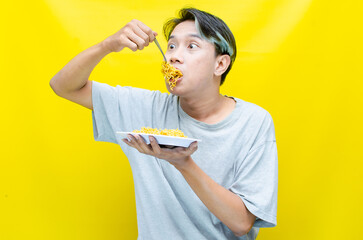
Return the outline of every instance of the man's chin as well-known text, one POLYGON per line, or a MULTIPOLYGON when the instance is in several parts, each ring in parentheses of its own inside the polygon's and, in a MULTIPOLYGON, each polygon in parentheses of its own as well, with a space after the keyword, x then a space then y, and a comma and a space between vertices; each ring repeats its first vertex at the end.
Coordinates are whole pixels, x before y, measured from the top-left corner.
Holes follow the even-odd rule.
POLYGON ((169 93, 174 94, 172 95, 180 96, 179 90, 178 92, 175 88, 172 90, 171 90, 168 88, 169 93))

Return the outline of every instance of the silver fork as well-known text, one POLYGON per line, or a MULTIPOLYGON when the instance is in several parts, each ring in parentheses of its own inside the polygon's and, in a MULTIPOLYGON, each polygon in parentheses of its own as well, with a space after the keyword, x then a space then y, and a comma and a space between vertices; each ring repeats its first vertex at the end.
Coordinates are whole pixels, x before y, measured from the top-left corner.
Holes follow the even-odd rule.
POLYGON ((166 58, 163 52, 161 47, 156 38, 155 37, 154 41, 157 46, 162 54, 165 62, 167 62, 166 58))

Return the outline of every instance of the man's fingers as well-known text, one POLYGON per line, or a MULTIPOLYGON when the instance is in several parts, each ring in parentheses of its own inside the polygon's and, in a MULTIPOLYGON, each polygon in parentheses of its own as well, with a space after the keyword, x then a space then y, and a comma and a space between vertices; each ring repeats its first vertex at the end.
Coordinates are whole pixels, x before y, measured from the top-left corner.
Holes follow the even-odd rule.
POLYGON ((129 140, 125 138, 126 139, 122 139, 122 141, 126 143, 127 145, 131 146, 130 141, 129 140))
POLYGON ((149 42, 150 42, 154 41, 155 37, 156 37, 157 33, 151 30, 152 29, 140 21, 138 21, 137 24, 138 27, 145 33, 149 36, 149 42))
POLYGON ((136 135, 135 137, 137 141, 137 143, 139 147, 142 151, 143 153, 150 154, 151 149, 146 143, 144 139, 140 135, 136 135))
POLYGON ((135 34, 145 41, 144 46, 148 46, 150 41, 150 36, 146 33, 140 28, 137 25, 134 30, 135 34))
POLYGON ((138 143, 137 139, 136 138, 136 137, 131 134, 129 134, 128 137, 130 140, 129 144, 128 145, 135 148, 141 153, 143 153, 143 150, 138 143))
POLYGON ((118 52, 127 47, 133 51, 142 50, 144 47, 149 45, 154 40, 157 33, 153 31, 147 26, 143 23, 138 20, 134 19, 126 24, 126 25, 114 34, 105 39, 103 43, 107 49, 113 52, 118 52))
POLYGON ((190 155, 196 151, 198 147, 198 145, 197 141, 193 142, 186 150, 187 150, 187 154, 190 155))
POLYGON ((132 32, 128 34, 128 39, 129 37, 130 41, 134 42, 137 46, 138 49, 141 50, 145 47, 145 40, 144 40, 133 32, 132 32))
POLYGON ((161 149, 157 142, 155 138, 151 136, 149 136, 149 138, 152 150, 157 156, 160 155, 161 151, 161 149))
POLYGON ((138 45, 131 40, 127 38, 127 39, 124 44, 125 46, 126 47, 127 47, 133 51, 135 51, 133 52, 137 51, 138 47, 138 45))

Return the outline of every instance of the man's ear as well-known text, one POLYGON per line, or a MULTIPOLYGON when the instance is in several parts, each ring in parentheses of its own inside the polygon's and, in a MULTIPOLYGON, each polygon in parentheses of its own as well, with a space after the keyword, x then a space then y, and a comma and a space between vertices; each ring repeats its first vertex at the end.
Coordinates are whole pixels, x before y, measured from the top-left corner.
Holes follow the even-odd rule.
POLYGON ((222 55, 217 56, 216 61, 215 69, 214 74, 217 76, 221 76, 228 68, 231 62, 230 56, 226 54, 222 55))

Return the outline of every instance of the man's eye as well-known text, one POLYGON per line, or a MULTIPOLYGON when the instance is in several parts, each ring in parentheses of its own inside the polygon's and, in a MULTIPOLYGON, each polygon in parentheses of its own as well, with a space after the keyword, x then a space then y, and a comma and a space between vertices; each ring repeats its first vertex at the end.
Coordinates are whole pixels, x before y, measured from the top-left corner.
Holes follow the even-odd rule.
POLYGON ((197 45, 192 43, 192 44, 189 45, 189 48, 193 49, 197 47, 197 45))
POLYGON ((169 47, 169 49, 174 49, 175 47, 175 45, 174 44, 170 44, 169 47))

